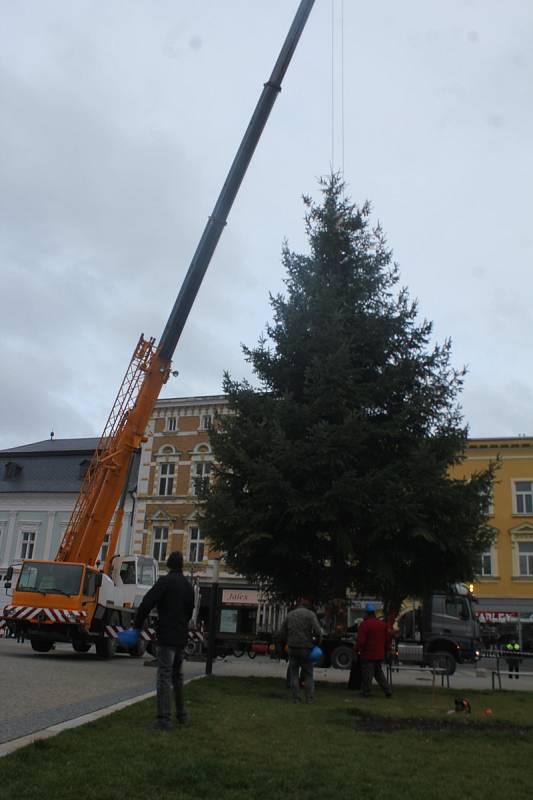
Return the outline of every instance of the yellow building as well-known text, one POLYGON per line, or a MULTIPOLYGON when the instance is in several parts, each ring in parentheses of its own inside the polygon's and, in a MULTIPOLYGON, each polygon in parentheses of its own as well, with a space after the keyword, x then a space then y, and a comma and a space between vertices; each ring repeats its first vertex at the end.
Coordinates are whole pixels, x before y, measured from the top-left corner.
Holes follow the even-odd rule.
POLYGON ((479 615, 487 640, 502 641, 513 636, 519 636, 524 646, 533 649, 533 437, 503 438, 473 439, 469 441, 465 462, 455 469, 455 474, 465 476, 486 468, 491 461, 498 463, 489 509, 490 513, 489 522, 494 531, 494 543, 482 556, 478 576, 475 583, 475 593, 479 600, 479 615))
MULTIPOLYGON (((208 396, 159 400, 150 421, 141 453, 133 532, 134 552, 154 555, 162 567, 172 549, 182 550, 185 562, 184 573, 205 585, 211 584, 215 572, 224 585, 244 586, 247 581, 226 568, 218 553, 211 550, 202 532, 198 504, 198 490, 211 476, 213 456, 209 440, 209 430, 216 417, 230 413, 225 395, 208 396)), ((454 470, 454 474, 466 477, 487 467, 492 460, 499 463, 490 504, 490 524, 494 531, 494 543, 482 556, 474 591, 479 600, 479 615, 486 644, 497 643, 517 635, 525 647, 533 649, 533 437, 504 438, 470 439, 465 461, 454 470)))

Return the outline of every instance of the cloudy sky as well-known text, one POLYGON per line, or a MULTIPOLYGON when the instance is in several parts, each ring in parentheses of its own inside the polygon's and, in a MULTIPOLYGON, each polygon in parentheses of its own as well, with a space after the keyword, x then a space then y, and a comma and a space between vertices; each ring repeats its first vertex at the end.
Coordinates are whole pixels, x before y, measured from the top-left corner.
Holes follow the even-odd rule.
MULTIPOLYGON (((0 351, 1 355, 0 448, 46 439, 52 429, 59 438, 100 434, 140 332, 159 338, 195 248, 261 90, 270 72, 298 5, 297 0, 0 0, 0 351)), ((295 250, 304 250, 302 193, 318 195, 316 178, 342 166, 352 199, 370 200, 399 262, 402 282, 419 302, 421 314, 434 321, 436 340, 452 337, 454 364, 469 367, 462 403, 472 436, 533 434, 533 359, 530 351, 533 242, 533 5, 527 0, 343 0, 317 0, 176 352, 173 365, 181 374, 164 388, 165 397, 220 393, 223 369, 238 377, 247 375, 239 344, 254 344, 270 315, 268 293, 283 288, 280 250, 285 236, 295 250)))

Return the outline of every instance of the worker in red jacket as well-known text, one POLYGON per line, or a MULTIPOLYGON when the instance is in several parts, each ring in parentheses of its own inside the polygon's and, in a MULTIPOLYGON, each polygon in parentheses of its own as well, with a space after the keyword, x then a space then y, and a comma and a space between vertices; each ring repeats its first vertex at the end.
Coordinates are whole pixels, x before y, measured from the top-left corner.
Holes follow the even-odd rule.
POLYGON ((392 696, 391 688, 388 683, 383 672, 382 665, 388 645, 389 635, 386 623, 375 618, 375 606, 371 603, 367 603, 365 609, 365 618, 358 628, 355 650, 360 660, 362 696, 369 697, 371 693, 371 687, 373 677, 383 690, 387 698, 392 696))

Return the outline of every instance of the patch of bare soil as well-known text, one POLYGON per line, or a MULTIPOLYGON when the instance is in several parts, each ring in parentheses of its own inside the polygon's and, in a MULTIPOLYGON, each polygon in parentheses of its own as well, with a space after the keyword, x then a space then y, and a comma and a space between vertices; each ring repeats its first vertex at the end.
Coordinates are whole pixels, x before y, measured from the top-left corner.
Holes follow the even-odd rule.
POLYGON ((393 733, 409 730, 428 732, 470 732, 501 733, 517 735, 528 735, 533 731, 533 725, 520 725, 498 720, 491 720, 487 722, 477 721, 467 714, 455 715, 451 718, 435 719, 420 717, 385 717, 356 709, 352 709, 348 713, 356 718, 357 728, 363 731, 393 733))

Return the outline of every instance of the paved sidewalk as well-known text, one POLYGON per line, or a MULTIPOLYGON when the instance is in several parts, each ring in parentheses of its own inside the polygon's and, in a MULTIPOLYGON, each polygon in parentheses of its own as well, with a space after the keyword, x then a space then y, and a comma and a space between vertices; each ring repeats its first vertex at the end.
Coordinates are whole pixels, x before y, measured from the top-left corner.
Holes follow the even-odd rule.
MULTIPOLYGON (((213 674, 218 675, 245 677, 279 677, 281 681, 286 678, 287 663, 262 656, 252 659, 245 656, 239 659, 232 657, 223 660, 217 659, 213 664, 213 674)), ((450 680, 450 689, 492 691, 491 662, 482 663, 478 665, 460 665, 450 680)), ((393 673, 393 686, 432 686, 432 672, 428 669, 413 670, 393 673)), ((533 677, 522 676, 517 680, 508 678, 502 664, 502 689, 518 691, 533 691, 533 677)), ((322 681, 347 684, 349 672, 344 670, 315 668, 315 681, 322 681)), ((440 677, 436 676, 436 686, 440 689, 440 677)))

